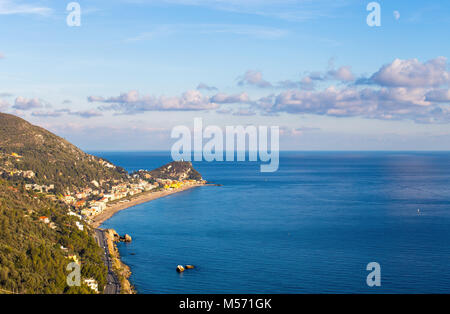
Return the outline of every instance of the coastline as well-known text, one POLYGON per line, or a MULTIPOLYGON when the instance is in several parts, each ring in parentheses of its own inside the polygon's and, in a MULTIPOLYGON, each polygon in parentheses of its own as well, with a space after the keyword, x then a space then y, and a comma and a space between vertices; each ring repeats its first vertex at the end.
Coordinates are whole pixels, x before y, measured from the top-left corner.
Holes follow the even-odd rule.
POLYGON ((112 268, 118 279, 120 284, 120 294, 135 294, 137 293, 135 289, 131 284, 129 280, 131 273, 129 266, 122 262, 119 251, 116 244, 116 239, 114 235, 115 234, 118 236, 114 229, 106 229, 104 234, 107 240, 108 251, 112 261, 112 268))
POLYGON ((173 190, 165 190, 154 192, 144 192, 143 195, 139 195, 132 199, 128 202, 124 203, 119 203, 109 206, 101 213, 93 218, 90 224, 92 227, 97 228, 104 222, 109 219, 115 214, 120 211, 138 205, 149 202, 156 199, 188 190, 197 187, 204 186, 207 184, 195 184, 193 185, 189 185, 173 190))
MULTIPOLYGON (((93 218, 90 224, 93 228, 97 229, 104 222, 109 219, 118 212, 122 210, 160 198, 181 192, 194 188, 206 185, 205 183, 199 184, 189 185, 173 190, 165 190, 154 192, 144 192, 143 195, 139 195, 133 198, 129 202, 123 203, 119 203, 109 206, 100 214, 93 218)), ((130 267, 122 261, 117 247, 115 243, 114 238, 110 233, 111 231, 116 232, 112 229, 107 229, 105 234, 106 234, 108 250, 111 257, 113 259, 114 271, 119 278, 120 282, 120 294, 136 294, 137 292, 129 280, 131 273, 130 267)))

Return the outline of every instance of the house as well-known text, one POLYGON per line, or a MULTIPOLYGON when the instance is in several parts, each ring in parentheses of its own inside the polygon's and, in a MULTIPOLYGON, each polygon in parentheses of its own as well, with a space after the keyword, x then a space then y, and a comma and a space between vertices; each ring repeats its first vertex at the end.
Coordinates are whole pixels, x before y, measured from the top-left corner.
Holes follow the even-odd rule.
POLYGON ((84 225, 82 224, 78 221, 75 222, 75 223, 77 227, 80 231, 83 231, 84 229, 84 225))
POLYGON ((80 200, 84 198, 86 198, 86 194, 84 193, 78 193, 74 196, 79 200, 80 200))
POLYGON ((52 201, 56 201, 57 200, 56 196, 51 194, 47 194, 46 196, 45 194, 45 197, 52 200, 52 201))
POLYGON ((80 219, 82 218, 81 215, 79 215, 71 211, 68 211, 68 215, 70 216, 74 216, 80 219))
POLYGON ((96 215, 102 212, 104 210, 101 207, 97 206, 92 206, 92 207, 88 209, 88 216, 91 216, 96 215))
POLYGON ((103 197, 105 199, 108 201, 114 200, 113 199, 114 196, 111 194, 104 194, 103 197))
POLYGON ((35 173, 33 171, 29 170, 28 171, 24 171, 23 173, 23 177, 31 179, 31 178, 35 177, 35 173))
POLYGON ((44 224, 48 224, 50 223, 50 219, 49 218, 45 216, 43 216, 39 217, 39 219, 40 221, 46 223, 44 224))
POLYGON ((102 201, 93 201, 95 202, 91 202, 91 208, 97 207, 101 211, 103 211, 106 207, 106 202, 102 201))
POLYGON ((106 203, 108 202, 108 198, 106 197, 104 197, 100 199, 99 202, 106 203))
POLYGON ((89 288, 98 293, 98 284, 96 280, 92 278, 88 278, 90 279, 84 279, 84 281, 83 281, 89 288))
POLYGON ((74 206, 78 209, 84 207, 86 205, 86 201, 82 200, 78 201, 77 201, 74 206))
POLYGON ((76 199, 72 196, 68 194, 66 195, 64 195, 63 199, 64 203, 68 204, 69 205, 74 204, 76 201, 76 199))
POLYGON ((82 211, 80 212, 82 216, 87 217, 91 216, 91 210, 89 209, 82 209, 84 210, 80 210, 82 211))

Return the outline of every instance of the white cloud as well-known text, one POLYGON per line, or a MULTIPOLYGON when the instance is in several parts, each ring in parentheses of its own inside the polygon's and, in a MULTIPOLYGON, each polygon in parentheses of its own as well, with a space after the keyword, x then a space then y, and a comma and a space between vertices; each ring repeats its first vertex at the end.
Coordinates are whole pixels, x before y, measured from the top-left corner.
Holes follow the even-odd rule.
POLYGON ((434 103, 430 99, 433 93, 424 88, 406 88, 402 87, 386 88, 377 89, 369 88, 360 89, 356 87, 347 87, 339 89, 333 86, 331 86, 324 90, 315 92, 298 90, 291 90, 283 92, 270 98, 263 98, 258 101, 258 107, 262 112, 271 113, 284 112, 294 114, 309 114, 324 115, 342 117, 350 117, 355 116, 373 119, 404 120, 407 119, 423 123, 426 122, 446 123, 450 122, 450 114, 448 110, 439 106, 436 100, 444 100, 448 95, 448 91, 439 90, 438 96, 443 98, 436 98, 434 103))
POLYGON ((450 82, 450 74, 447 68, 447 59, 444 57, 438 57, 423 63, 416 59, 403 60, 401 59, 396 59, 390 64, 384 66, 369 79, 370 82, 383 86, 400 87, 435 87, 447 84, 450 82))
POLYGON ((42 111, 34 111, 30 114, 35 117, 45 118, 54 117, 54 118, 59 117, 62 115, 62 112, 42 111))
POLYGON ((252 116, 256 115, 256 112, 251 109, 247 108, 241 108, 231 113, 235 116, 252 116))
POLYGON ((248 14, 299 22, 325 17, 336 17, 335 10, 348 5, 348 1, 336 0, 331 2, 327 0, 316 0, 312 1, 306 0, 221 0, 139 0, 138 3, 144 3, 153 4, 162 3, 175 5, 194 6, 206 7, 211 9, 241 14, 248 14))
POLYGON ((215 103, 222 104, 244 103, 249 103, 250 99, 247 93, 242 93, 233 95, 229 95, 224 93, 219 93, 211 97, 210 101, 215 103))
POLYGON ((150 96, 142 96, 136 91, 134 90, 127 93, 123 93, 119 96, 106 98, 97 96, 92 96, 88 97, 88 102, 99 102, 111 104, 99 107, 99 109, 104 111, 111 110, 121 114, 134 114, 149 111, 192 111, 216 109, 218 108, 218 104, 211 102, 209 98, 203 95, 197 90, 193 90, 187 91, 178 97, 170 97, 162 96, 158 97, 150 96))
POLYGON ((158 38, 171 36, 175 34, 195 34, 199 35, 206 34, 230 34, 232 35, 275 40, 284 37, 288 34, 287 30, 278 28, 254 25, 218 24, 164 24, 156 26, 151 29, 136 36, 125 40, 127 42, 132 42, 148 40, 152 40, 158 38))
POLYGON ((85 111, 74 111, 76 112, 69 111, 68 113, 69 115, 78 116, 82 118, 86 118, 99 117, 103 115, 101 112, 99 112, 92 110, 89 110, 85 111))
POLYGON ((435 89, 437 90, 432 90, 427 93, 426 96, 426 100, 431 102, 435 102, 450 103, 450 89, 435 89))
POLYGON ((25 98, 21 96, 20 96, 15 99, 15 103, 13 107, 14 109, 23 110, 29 110, 38 108, 42 108, 44 106, 38 98, 28 99, 25 98))
POLYGON ((53 9, 39 5, 38 4, 30 3, 25 4, 24 1, 10 0, 0 0, 0 15, 26 14, 43 15, 47 15, 51 13, 53 9))
POLYGON ((240 82, 239 80, 238 85, 242 86, 247 85, 258 86, 256 87, 265 88, 272 87, 271 83, 263 79, 262 73, 259 71, 252 70, 248 70, 241 78, 240 76, 240 82))
POLYGON ((217 87, 208 85, 204 83, 200 83, 197 87, 197 90, 202 90, 213 91, 217 91, 218 89, 217 87))
POLYGON ((343 66, 336 70, 332 70, 328 71, 328 75, 333 79, 338 80, 345 82, 350 82, 355 80, 355 78, 351 70, 351 67, 349 66, 343 66))
MULTIPOLYGON (((100 106, 99 110, 111 110, 121 114, 132 114, 146 111, 183 110, 215 110, 220 114, 247 115, 260 114, 266 116, 277 115, 281 113, 322 115, 338 117, 361 117, 371 119, 398 120, 411 120, 422 123, 450 123, 450 110, 444 106, 450 103, 449 78, 445 57, 439 57, 424 63, 420 62, 416 59, 406 60, 396 59, 390 64, 383 66, 365 82, 369 85, 364 88, 358 84, 350 66, 341 66, 335 70, 331 62, 327 71, 306 74, 300 81, 283 81, 274 85, 263 78, 262 72, 251 70, 246 72, 240 79, 238 85, 289 89, 277 94, 271 94, 261 97, 256 101, 251 99, 247 92, 229 94, 220 92, 210 97, 204 96, 199 90, 189 91, 178 97, 167 97, 141 96, 136 90, 121 94, 116 97, 104 97, 92 96, 87 99, 91 102, 100 102, 107 105, 100 106), (330 81, 339 81, 338 87, 332 85, 317 91, 315 84, 319 82, 323 85, 330 81), (245 108, 221 107, 236 104, 249 106, 245 108)), ((199 84, 198 89, 213 90, 207 84, 199 84)))
POLYGON ((58 109, 60 110, 48 111, 32 111, 31 116, 43 118, 51 118, 60 117, 64 114, 67 114, 73 116, 77 116, 79 117, 89 119, 87 118, 99 117, 103 115, 101 112, 96 111, 92 110, 80 111, 72 111, 69 109, 58 109))
POLYGON ((321 128, 304 127, 294 128, 285 126, 281 126, 279 132, 280 130, 280 135, 283 136, 296 137, 304 135, 305 132, 319 131, 320 129, 321 128))

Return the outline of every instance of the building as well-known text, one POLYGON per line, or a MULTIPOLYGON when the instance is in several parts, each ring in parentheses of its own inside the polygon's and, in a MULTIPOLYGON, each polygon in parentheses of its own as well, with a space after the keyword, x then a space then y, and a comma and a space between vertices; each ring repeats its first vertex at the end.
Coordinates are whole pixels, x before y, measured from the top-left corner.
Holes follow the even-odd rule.
POLYGON ((68 211, 68 215, 70 216, 74 216, 80 219, 82 219, 81 215, 75 213, 71 211, 68 211))
POLYGON ((83 279, 85 280, 83 281, 89 288, 97 293, 98 293, 98 284, 95 279, 91 278, 87 279, 83 279))
POLYGON ((44 224, 48 224, 50 223, 50 219, 49 218, 45 216, 43 216, 39 217, 39 219, 40 221, 46 223, 44 224))
POLYGON ((78 221, 75 222, 75 223, 77 227, 80 231, 84 231, 84 225, 78 221))

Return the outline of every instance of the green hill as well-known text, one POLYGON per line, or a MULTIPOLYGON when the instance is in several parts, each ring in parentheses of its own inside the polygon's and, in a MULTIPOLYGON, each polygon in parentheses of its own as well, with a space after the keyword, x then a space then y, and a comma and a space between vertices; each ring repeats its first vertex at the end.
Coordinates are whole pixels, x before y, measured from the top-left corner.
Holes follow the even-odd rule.
POLYGON ((198 171, 194 169, 191 162, 181 161, 175 161, 167 164, 156 169, 149 171, 140 171, 136 173, 143 178, 153 178, 175 180, 181 181, 184 180, 191 180, 202 181, 202 176, 198 171))
POLYGON ((83 279, 93 278, 97 281, 100 293, 106 283, 107 270, 102 259, 103 249, 98 246, 94 239, 92 228, 79 218, 73 211, 79 209, 71 199, 84 202, 101 198, 115 189, 122 192, 124 190, 133 191, 141 185, 145 186, 145 181, 154 181, 158 179, 187 180, 202 180, 201 176, 192 166, 191 162, 173 162, 152 171, 143 171, 130 175, 123 169, 105 160, 85 153, 67 141, 42 128, 35 126, 16 116, 0 113, 0 293, 93 293, 87 286, 68 287, 66 283, 67 266, 71 261, 71 256, 75 256, 81 263, 81 275, 83 279), (59 194, 70 194, 63 198, 59 194), (76 226, 82 223, 83 229, 76 226))
POLYGON ((99 283, 99 287, 103 287, 106 282, 106 269, 101 258, 102 250, 96 243, 87 228, 83 231, 78 230, 75 225, 75 218, 67 215, 67 210, 56 203, 15 186, 4 180, 0 180, 0 290, 19 293, 92 293, 86 286, 68 288, 66 281, 67 272, 66 268, 69 262, 68 255, 75 254, 81 261, 82 278, 95 278, 99 283), (46 224, 38 219, 42 216, 49 217, 50 223, 46 224))
POLYGON ((110 165, 107 161, 88 155, 65 140, 41 128, 34 126, 20 118, 0 112, 0 291, 16 293, 93 293, 87 286, 69 287, 66 283, 66 276, 70 273, 65 269, 71 261, 68 256, 75 255, 81 263, 81 278, 94 278, 99 284, 99 290, 104 289, 107 271, 102 259, 103 250, 97 245, 92 235, 92 231, 87 225, 81 232, 75 223, 79 219, 68 215, 68 208, 64 204, 53 201, 44 194, 25 190, 25 183, 54 185, 56 192, 68 189, 74 190, 91 185, 93 180, 104 183, 111 181, 127 180, 128 176, 124 170, 110 165), (45 223, 40 216, 49 218, 45 223))
POLYGON ((0 113, 0 176, 11 181, 33 183, 43 185, 54 185, 57 192, 80 190, 87 187, 94 187, 93 180, 107 187, 114 182, 127 181, 128 177, 127 171, 113 165, 105 160, 85 153, 67 141, 42 128, 35 126, 16 116, 0 113))

